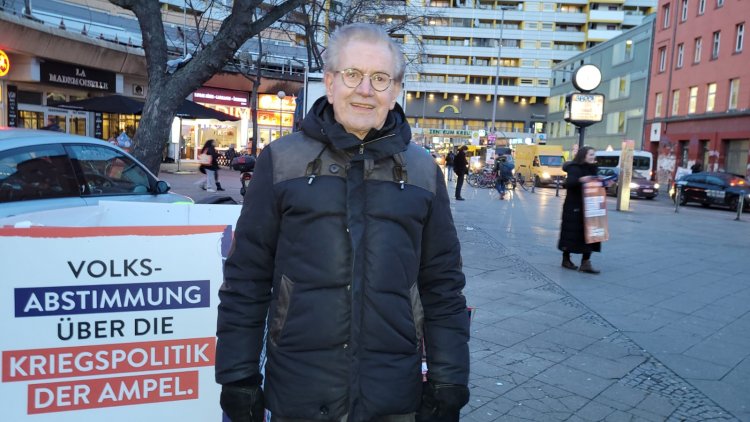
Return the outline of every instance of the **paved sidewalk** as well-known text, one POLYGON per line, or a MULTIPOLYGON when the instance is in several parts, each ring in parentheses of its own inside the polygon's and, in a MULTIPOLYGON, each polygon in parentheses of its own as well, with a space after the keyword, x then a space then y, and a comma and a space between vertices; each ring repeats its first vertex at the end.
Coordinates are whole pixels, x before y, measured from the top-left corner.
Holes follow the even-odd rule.
MULTIPOLYGON (((498 201, 496 191, 463 186, 465 201, 451 203, 462 246, 468 305, 476 307, 472 327, 471 401, 462 414, 462 421, 682 421, 735 420, 750 421, 750 275, 747 263, 750 246, 750 213, 738 222, 731 211, 683 207, 677 215, 663 192, 655 201, 631 201, 631 212, 614 212, 614 199, 610 200, 610 239, 592 259, 602 275, 588 275, 560 268, 561 255, 556 247, 564 191, 556 198, 554 189, 539 189, 534 193, 519 190, 506 201, 498 201)), ((173 190, 199 200, 214 195, 198 189, 194 183, 204 176, 196 172, 197 164, 182 162, 181 169, 193 172, 177 174, 175 165, 164 165, 159 177, 171 183, 173 190)), ((222 169, 219 177, 228 195, 239 201, 239 172, 222 169)))
POLYGON ((538 189, 535 194, 519 190, 509 200, 499 201, 493 191, 464 187, 465 201, 453 203, 454 217, 458 227, 467 278, 466 296, 470 305, 478 307, 472 325, 472 399, 462 421, 541 420, 607 421, 632 420, 750 420, 750 358, 750 285, 746 263, 750 244, 750 214, 738 223, 731 212, 688 207, 675 214, 668 200, 634 201, 630 212, 614 212, 614 198, 610 202, 610 240, 592 260, 603 274, 589 275, 560 268, 561 255, 556 247, 564 191, 556 198, 553 189, 538 189))

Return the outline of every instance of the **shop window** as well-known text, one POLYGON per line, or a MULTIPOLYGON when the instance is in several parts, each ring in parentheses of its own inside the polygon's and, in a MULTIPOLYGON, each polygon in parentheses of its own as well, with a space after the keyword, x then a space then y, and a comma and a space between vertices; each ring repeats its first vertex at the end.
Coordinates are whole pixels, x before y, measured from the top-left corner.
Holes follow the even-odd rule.
POLYGON ((18 127, 30 129, 41 129, 46 124, 43 112, 28 111, 24 110, 20 110, 18 113, 18 127))
POLYGON ((59 104, 65 103, 67 101, 66 98, 65 94, 60 93, 56 92, 48 92, 46 96, 46 104, 49 106, 53 106, 59 104))
POLYGON ((38 92, 26 91, 22 90, 18 90, 17 95, 17 100, 19 104, 24 104, 43 105, 42 100, 42 93, 38 92))

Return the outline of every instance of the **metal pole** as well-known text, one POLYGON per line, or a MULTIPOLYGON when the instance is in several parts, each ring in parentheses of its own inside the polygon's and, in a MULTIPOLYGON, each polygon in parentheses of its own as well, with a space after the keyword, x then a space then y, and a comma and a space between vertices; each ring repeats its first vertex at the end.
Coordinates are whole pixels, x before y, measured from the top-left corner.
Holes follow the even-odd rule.
POLYGON ((496 116, 498 97, 498 92, 499 78, 502 49, 503 38, 504 20, 504 16, 505 8, 501 6, 501 26, 499 34, 498 53, 495 76, 494 85, 493 105, 492 112, 491 130, 494 135, 495 132, 496 116))
POLYGON ((425 124, 425 113, 426 103, 427 91, 425 91, 423 95, 423 100, 422 119, 421 123, 422 137, 422 145, 423 147, 426 142, 425 124))
POLYGON ((579 138, 578 143, 579 149, 583 147, 584 145, 585 126, 579 126, 579 138))
POLYGON ((737 214, 735 219, 736 221, 740 221, 742 212, 744 207, 744 203, 745 191, 741 191, 738 200, 737 210, 737 214))
POLYGON ((675 187, 675 213, 679 213, 679 206, 681 199, 681 188, 680 186, 676 184, 675 187))

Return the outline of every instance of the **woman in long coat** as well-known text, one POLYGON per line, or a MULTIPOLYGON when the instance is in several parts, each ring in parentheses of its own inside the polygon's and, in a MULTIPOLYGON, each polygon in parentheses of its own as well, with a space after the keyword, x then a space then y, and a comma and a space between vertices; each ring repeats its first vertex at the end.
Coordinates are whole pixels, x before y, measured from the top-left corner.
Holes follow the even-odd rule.
POLYGON ((578 150, 574 160, 563 165, 563 170, 567 172, 567 177, 564 185, 567 191, 563 207, 562 221, 558 249, 563 252, 562 267, 569 269, 596 274, 601 272, 593 268, 590 259, 592 252, 601 252, 601 246, 599 242, 587 244, 584 237, 583 190, 584 183, 597 180, 598 168, 595 163, 596 157, 594 148, 586 146, 578 150), (571 253, 583 254, 580 268, 571 261, 571 253))

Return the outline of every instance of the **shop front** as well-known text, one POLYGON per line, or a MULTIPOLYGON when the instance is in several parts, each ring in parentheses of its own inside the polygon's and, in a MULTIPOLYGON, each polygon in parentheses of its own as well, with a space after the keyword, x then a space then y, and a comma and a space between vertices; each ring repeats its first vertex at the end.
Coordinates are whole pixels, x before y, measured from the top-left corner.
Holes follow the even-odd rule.
POLYGON ((296 106, 296 97, 290 95, 266 94, 260 94, 258 100, 258 141, 258 148, 261 149, 266 146, 272 141, 291 132, 293 127, 294 119, 294 113, 296 106))
MULTIPOLYGON (((250 148, 248 144, 252 135, 251 122, 251 112, 248 92, 209 87, 202 87, 194 92, 192 100, 204 106, 240 118, 236 121, 221 121, 210 119, 176 119, 179 129, 173 132, 172 146, 171 151, 181 144, 181 159, 196 159, 202 147, 208 139, 213 139, 218 150, 223 152, 230 147, 240 151, 250 148)), ((174 156, 173 152, 170 152, 170 156, 174 156)))
POLYGON ((5 56, 10 68, 1 85, 3 92, 4 123, 10 126, 37 129, 52 127, 63 132, 84 135, 93 135, 93 122, 90 118, 90 113, 65 110, 54 106, 65 102, 78 100, 97 93, 115 93, 119 79, 121 85, 122 76, 109 71, 40 58, 9 53, 5 56))

